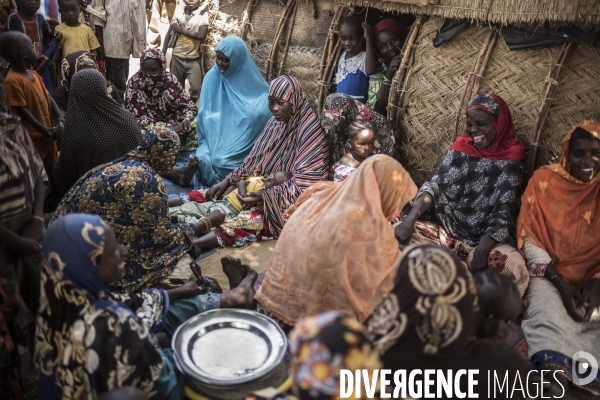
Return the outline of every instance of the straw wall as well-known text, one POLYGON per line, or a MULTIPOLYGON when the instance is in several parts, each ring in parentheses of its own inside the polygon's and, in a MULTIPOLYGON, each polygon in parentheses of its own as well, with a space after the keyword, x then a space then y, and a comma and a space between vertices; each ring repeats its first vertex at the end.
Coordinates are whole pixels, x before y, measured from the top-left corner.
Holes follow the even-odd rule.
MULTIPOLYGON (((334 9, 334 4, 323 2, 310 2, 303 0, 299 0, 299 6, 293 30, 286 60, 282 70, 282 74, 288 74, 298 79, 301 83, 304 91, 311 104, 315 104, 318 91, 318 74, 323 45, 331 19, 330 11, 334 9)), ((254 9, 250 22, 252 26, 248 39, 250 50, 257 65, 265 76, 270 51, 273 44, 275 33, 283 8, 280 3, 264 0, 254 9)), ((240 25, 241 17, 246 7, 246 1, 239 0, 228 2, 222 1, 220 11, 229 16, 229 24, 236 29, 229 29, 233 33, 240 25)), ((278 75, 289 27, 289 22, 281 36, 275 63, 275 75, 278 75)))
POLYGON ((361 0, 333 0, 336 4, 378 8, 384 11, 393 11, 401 13, 438 16, 446 18, 465 19, 482 23, 516 24, 521 23, 530 24, 550 22, 554 25, 576 24, 580 26, 585 25, 592 26, 600 23, 600 1, 594 0, 401 0, 383 1, 361 0))
MULTIPOLYGON (((417 183, 422 183, 432 176, 453 140, 463 132, 465 108, 459 109, 460 100, 465 90, 465 86, 490 28, 473 26, 468 27, 451 40, 438 48, 433 48, 432 41, 444 19, 433 17, 424 24, 418 39, 413 64, 409 69, 405 83, 406 91, 397 128, 397 157, 408 169, 417 183), (455 128, 457 119, 459 130, 455 128)), ((554 63, 561 46, 554 46, 546 49, 510 51, 500 36, 493 47, 481 78, 478 93, 494 93, 505 99, 512 113, 518 138, 530 147, 537 114, 543 99, 542 90, 550 69, 554 63)), ((560 142, 570 127, 582 119, 600 117, 600 88, 593 82, 600 82, 600 55, 597 48, 577 46, 566 62, 565 69, 560 77, 548 118, 543 126, 535 167, 554 162, 560 154, 560 142)))

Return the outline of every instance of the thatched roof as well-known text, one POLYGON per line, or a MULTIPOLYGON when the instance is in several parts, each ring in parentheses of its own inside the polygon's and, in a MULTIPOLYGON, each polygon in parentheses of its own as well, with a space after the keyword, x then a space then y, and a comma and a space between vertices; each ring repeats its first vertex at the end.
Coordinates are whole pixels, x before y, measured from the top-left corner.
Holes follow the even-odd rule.
POLYGON ((350 6, 373 7, 386 11, 392 11, 403 13, 440 16, 446 18, 466 19, 484 23, 519 24, 531 24, 549 22, 555 25, 600 25, 600 0, 594 0, 391 0, 387 1, 367 0, 329 0, 336 4, 350 6))

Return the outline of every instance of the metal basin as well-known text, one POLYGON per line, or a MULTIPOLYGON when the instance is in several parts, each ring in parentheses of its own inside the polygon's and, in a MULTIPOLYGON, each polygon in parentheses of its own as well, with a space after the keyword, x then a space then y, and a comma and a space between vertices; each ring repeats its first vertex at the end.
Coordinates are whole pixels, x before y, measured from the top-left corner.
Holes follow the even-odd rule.
POLYGON ((193 389, 213 398, 228 400, 241 399, 252 392, 268 387, 277 387, 288 377, 289 359, 287 352, 287 338, 277 324, 269 318, 254 311, 231 309, 220 309, 206 312, 198 315, 185 322, 174 333, 172 340, 176 366, 188 378, 188 383, 193 389))

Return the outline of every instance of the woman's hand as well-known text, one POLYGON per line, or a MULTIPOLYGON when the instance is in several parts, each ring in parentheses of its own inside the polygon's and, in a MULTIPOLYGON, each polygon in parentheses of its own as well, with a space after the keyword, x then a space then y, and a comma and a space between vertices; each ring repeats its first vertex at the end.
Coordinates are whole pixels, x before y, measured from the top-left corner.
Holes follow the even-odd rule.
POLYGON ((177 288, 168 290, 167 293, 171 302, 176 300, 188 298, 200 295, 201 291, 200 287, 196 283, 192 282, 188 282, 177 288))
POLYGON ((400 67, 402 61, 403 53, 400 53, 391 60, 389 65, 385 73, 386 78, 390 80, 392 80, 395 74, 398 70, 400 67))
POLYGON ((223 193, 227 190, 230 185, 229 181, 225 178, 224 180, 217 184, 212 186, 206 193, 206 200, 209 201, 218 200, 222 198, 223 193))
POLYGON ((238 194, 237 197, 240 201, 242 204, 251 206, 262 202, 263 200, 263 195, 262 191, 255 191, 257 192, 252 192, 248 193, 246 197, 243 197, 238 194))
POLYGON ((593 278, 589 280, 578 285, 578 290, 581 292, 586 310, 585 316, 584 317, 586 321, 589 321, 595 308, 600 306, 600 278, 593 278))
POLYGON ((29 257, 42 251, 42 245, 37 241, 32 239, 20 236, 18 236, 8 245, 21 257, 29 257))
POLYGON ((411 239, 415 229, 415 221, 406 217, 402 222, 395 227, 395 236, 397 240, 400 245, 404 245, 408 244, 411 239))
POLYGON ((573 285, 564 280, 561 275, 552 281, 560 293, 566 310, 570 317, 576 322, 584 322, 587 320, 576 310, 585 305, 584 297, 578 289, 573 285))
POLYGON ((367 42, 371 42, 372 38, 372 28, 368 22, 363 22, 362 25, 362 27, 364 31, 364 37, 367 42))
POLYGON ((20 231, 19 234, 22 238, 29 239, 38 242, 43 238, 44 232, 44 224, 42 220, 38 218, 31 218, 20 231))
POLYGON ((488 269, 488 260, 489 254, 491 250, 496 243, 496 241, 488 235, 486 234, 477 246, 474 253, 473 258, 471 262, 470 269, 471 273, 476 273, 484 271, 488 269))

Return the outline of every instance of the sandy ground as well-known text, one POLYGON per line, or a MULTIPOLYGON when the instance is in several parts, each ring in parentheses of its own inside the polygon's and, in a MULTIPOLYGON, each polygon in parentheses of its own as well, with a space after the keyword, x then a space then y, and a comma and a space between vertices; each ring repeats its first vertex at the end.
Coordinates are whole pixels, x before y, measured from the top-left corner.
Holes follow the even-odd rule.
POLYGON ((203 259, 199 263, 202 269, 203 275, 216 279, 220 284, 224 291, 228 290, 229 286, 227 278, 223 273, 220 261, 222 257, 229 256, 235 257, 241 259, 242 263, 248 265, 260 273, 266 270, 269 264, 276 243, 273 239, 269 241, 257 242, 240 249, 227 247, 223 248, 203 259))

